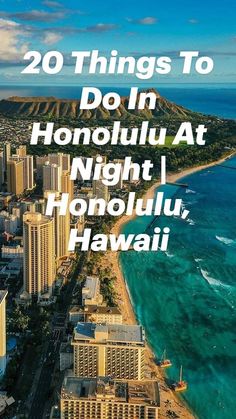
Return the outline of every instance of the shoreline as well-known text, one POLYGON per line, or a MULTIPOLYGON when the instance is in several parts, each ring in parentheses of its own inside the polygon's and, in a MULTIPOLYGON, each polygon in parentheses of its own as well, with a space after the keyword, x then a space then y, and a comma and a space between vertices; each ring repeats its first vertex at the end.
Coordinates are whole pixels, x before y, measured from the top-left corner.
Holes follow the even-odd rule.
MULTIPOLYGON (((182 419, 191 419, 196 417, 191 411, 191 409, 182 398, 178 396, 169 388, 165 382, 165 372, 158 367, 154 361, 155 356, 147 341, 147 348, 146 352, 145 365, 151 376, 151 375, 155 374, 160 386, 161 405, 159 415, 160 419, 168 417, 167 411, 173 411, 182 419)), ((135 312, 127 284, 120 265, 118 252, 107 251, 103 258, 103 263, 111 268, 114 276, 116 277, 116 288, 118 305, 122 313, 124 324, 133 324, 137 323, 135 312)), ((200 171, 217 165, 224 162, 235 154, 235 151, 218 160, 207 164, 192 167, 176 173, 167 174, 167 182, 176 182, 182 178, 200 171)), ((130 216, 125 215, 118 219, 111 231, 112 234, 119 235, 123 226, 136 217, 135 212, 130 216)), ((160 181, 156 181, 146 192, 143 197, 145 203, 147 199, 152 199, 154 196, 157 188, 161 185, 160 181)))

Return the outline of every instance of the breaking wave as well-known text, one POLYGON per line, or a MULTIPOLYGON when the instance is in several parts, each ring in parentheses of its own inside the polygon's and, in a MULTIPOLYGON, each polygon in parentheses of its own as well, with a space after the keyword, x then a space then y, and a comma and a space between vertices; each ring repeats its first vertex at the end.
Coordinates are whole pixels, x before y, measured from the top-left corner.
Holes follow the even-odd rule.
POLYGON ((175 256, 167 251, 165 253, 167 257, 172 258, 175 256))
POLYGON ((217 236, 215 236, 217 240, 227 245, 230 245, 235 243, 235 240, 224 237, 222 237, 215 235, 217 236))
POLYGON ((192 219, 188 218, 186 221, 190 224, 188 225, 195 225, 196 224, 192 219))
POLYGON ((214 286, 216 286, 226 288, 231 288, 230 286, 222 283, 221 281, 214 278, 209 275, 209 272, 200 268, 201 273, 203 278, 207 281, 209 285, 214 286))
POLYGON ((185 193, 186 191, 186 194, 196 194, 196 191, 190 189, 186 189, 185 193))

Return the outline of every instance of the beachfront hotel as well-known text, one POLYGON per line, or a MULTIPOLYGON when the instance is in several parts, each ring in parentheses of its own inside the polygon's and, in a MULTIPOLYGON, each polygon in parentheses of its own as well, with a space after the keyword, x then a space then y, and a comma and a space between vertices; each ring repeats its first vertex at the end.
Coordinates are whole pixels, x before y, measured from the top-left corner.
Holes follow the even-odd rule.
POLYGON ((158 412, 160 404, 160 399, 158 383, 155 381, 134 381, 130 382, 124 381, 116 381, 109 378, 100 378, 88 379, 72 377, 66 377, 62 386, 60 398, 61 419, 122 419, 158 419, 158 412))
POLYGON ((4 375, 6 367, 6 297, 8 292, 5 290, 0 290, 0 378, 4 375))
POLYGON ((123 318, 121 313, 118 307, 99 306, 95 305, 87 305, 85 306, 75 306, 70 309, 69 314, 69 321, 75 325, 79 322, 105 323, 114 324, 123 324, 123 318))
POLYGON ((145 338, 143 328, 137 325, 127 325, 105 324, 85 323, 81 322, 75 327, 72 342, 74 349, 74 375, 78 377, 86 377, 107 376, 113 377, 118 379, 141 380, 144 378, 144 364, 145 338))

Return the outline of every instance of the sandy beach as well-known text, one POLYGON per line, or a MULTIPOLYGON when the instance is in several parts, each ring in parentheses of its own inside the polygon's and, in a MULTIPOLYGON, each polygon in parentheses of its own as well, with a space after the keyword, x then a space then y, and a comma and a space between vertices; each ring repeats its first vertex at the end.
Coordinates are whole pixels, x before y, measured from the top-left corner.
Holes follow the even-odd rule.
MULTIPOLYGON (((164 371, 157 367, 154 361, 154 356, 150 348, 148 346, 146 353, 146 364, 147 370, 152 376, 156 376, 159 382, 160 386, 161 399, 160 418, 166 418, 171 417, 169 413, 170 411, 174 411, 177 416, 182 419, 193 418, 197 418, 191 412, 182 399, 176 396, 165 383, 164 371)), ((113 274, 116 278, 116 288, 118 304, 123 315, 123 321, 127 324, 133 324, 137 323, 134 311, 129 294, 125 279, 119 265, 119 253, 108 251, 104 256, 102 262, 103 266, 107 266, 111 268, 113 274)), ((189 168, 180 172, 167 175, 167 182, 175 182, 181 178, 194 173, 221 163, 232 156, 235 153, 232 153, 217 161, 204 165, 189 168)), ((117 221, 110 232, 118 236, 123 226, 136 216, 135 213, 130 216, 123 216, 119 219, 117 221)), ((147 191, 144 196, 144 201, 153 198, 156 190, 160 185, 160 181, 156 181, 147 191)))

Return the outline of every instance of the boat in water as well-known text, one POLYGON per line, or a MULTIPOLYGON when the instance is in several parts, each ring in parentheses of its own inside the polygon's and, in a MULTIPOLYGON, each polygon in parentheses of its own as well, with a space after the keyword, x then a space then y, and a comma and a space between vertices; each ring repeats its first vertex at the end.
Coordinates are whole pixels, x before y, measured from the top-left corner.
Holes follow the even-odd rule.
POLYGON ((167 368, 172 366, 172 364, 170 360, 166 358, 166 350, 164 350, 163 354, 160 360, 157 362, 158 366, 160 366, 162 368, 167 368))
POLYGON ((179 392, 187 390, 187 386, 188 386, 186 381, 183 380, 183 370, 182 365, 180 369, 180 374, 179 381, 175 382, 173 385, 173 389, 175 392, 179 392))

